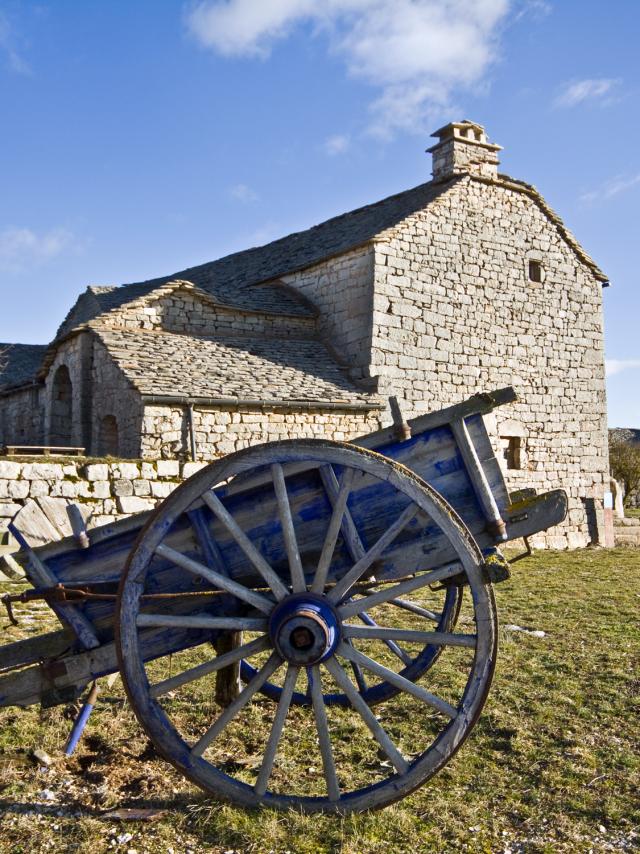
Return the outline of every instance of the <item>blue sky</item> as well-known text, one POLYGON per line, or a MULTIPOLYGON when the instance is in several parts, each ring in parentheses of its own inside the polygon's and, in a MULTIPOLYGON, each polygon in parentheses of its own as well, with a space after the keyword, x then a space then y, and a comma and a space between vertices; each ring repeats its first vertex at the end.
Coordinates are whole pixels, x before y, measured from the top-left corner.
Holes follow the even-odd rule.
POLYGON ((115 284, 161 275, 269 240, 429 179, 429 133, 448 121, 469 118, 484 124, 491 140, 504 145, 501 170, 535 184, 610 278, 612 286, 604 291, 610 425, 640 427, 640 297, 637 276, 640 241, 639 62, 640 4, 626 0, 579 2, 575 0, 237 0, 195 3, 166 0, 57 0, 53 3, 0 0, 0 119, 2 131, 0 170, 0 342, 47 343, 77 295, 89 284, 115 284))

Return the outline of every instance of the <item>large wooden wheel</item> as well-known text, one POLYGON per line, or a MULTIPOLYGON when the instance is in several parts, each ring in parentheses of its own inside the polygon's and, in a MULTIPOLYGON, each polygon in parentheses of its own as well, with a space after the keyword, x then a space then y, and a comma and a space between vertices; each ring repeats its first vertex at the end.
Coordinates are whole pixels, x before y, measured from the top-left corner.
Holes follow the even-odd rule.
POLYGON ((346 444, 310 440, 274 443, 241 451, 205 468, 175 491, 151 516, 129 558, 120 587, 116 631, 122 678, 136 715, 160 754, 206 792, 241 806, 341 812, 379 808, 409 794, 446 764, 471 731, 486 699, 493 674, 497 643, 495 606, 478 547, 460 519, 436 492, 409 470, 377 454, 346 444), (219 557, 240 550, 245 565, 230 560, 226 574, 173 546, 184 519, 204 504, 231 544, 214 543, 219 557), (192 630, 201 640, 203 630, 245 633, 240 645, 214 657, 208 644, 172 656, 172 660, 145 661, 145 631, 192 630), (410 598, 443 585, 464 583, 471 594, 463 632, 440 631, 432 610, 410 598), (183 576, 199 579, 212 594, 211 606, 182 604, 178 613, 145 598, 168 565, 174 573, 176 589, 184 590, 183 576), (211 678, 242 659, 255 668, 246 685, 226 707, 216 708, 211 678), (428 647, 442 652, 425 685, 404 676, 407 666, 389 647, 389 641, 409 647, 413 662, 428 647), (344 545, 347 513, 354 524, 363 519, 365 554, 353 563, 344 545), (251 518, 228 499, 235 484, 263 484, 252 496, 251 518), (365 674, 389 693, 374 714, 363 698, 365 674), (316 487, 329 470, 339 489, 328 506, 316 487), (268 508, 274 508, 287 571, 274 557, 274 522, 268 508), (400 623, 398 615, 430 621, 430 628, 400 623), (242 744, 249 746, 250 761, 234 759, 242 744), (444 554, 442 542, 448 547, 449 560, 437 562, 434 556, 444 554), (424 541, 427 536, 440 544, 436 553, 424 541), (277 699, 260 693, 269 682, 277 699), (424 557, 420 567, 414 563, 418 545, 424 557), (293 704, 296 693, 312 701, 293 704))

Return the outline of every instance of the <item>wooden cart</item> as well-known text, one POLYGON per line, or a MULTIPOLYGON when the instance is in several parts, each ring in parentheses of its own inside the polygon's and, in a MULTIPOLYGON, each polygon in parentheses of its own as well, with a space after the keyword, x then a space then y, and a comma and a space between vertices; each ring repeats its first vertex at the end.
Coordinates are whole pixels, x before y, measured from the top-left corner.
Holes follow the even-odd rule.
POLYGON ((63 630, 2 646, 0 706, 39 703, 46 706, 72 701, 94 680, 119 670, 134 711, 158 752, 207 793, 242 806, 345 812, 381 807, 408 794, 444 766, 470 733, 487 698, 496 659, 498 626, 491 583, 508 577, 507 564, 495 546, 557 525, 566 515, 566 496, 561 490, 511 501, 483 422, 483 414, 516 398, 512 389, 505 389, 369 434, 352 444, 315 440, 293 440, 254 446, 216 461, 187 480, 155 510, 90 531, 83 544, 73 537, 32 550, 25 541, 20 557, 36 595, 45 597, 63 624, 63 630), (270 723, 253 768, 232 762, 234 739, 254 739, 255 714, 270 723), (343 767, 349 743, 358 727, 371 733, 374 760, 363 758, 357 769, 343 767), (398 744, 394 733, 410 715, 416 742, 398 744), (302 764, 318 774, 287 774, 302 764))

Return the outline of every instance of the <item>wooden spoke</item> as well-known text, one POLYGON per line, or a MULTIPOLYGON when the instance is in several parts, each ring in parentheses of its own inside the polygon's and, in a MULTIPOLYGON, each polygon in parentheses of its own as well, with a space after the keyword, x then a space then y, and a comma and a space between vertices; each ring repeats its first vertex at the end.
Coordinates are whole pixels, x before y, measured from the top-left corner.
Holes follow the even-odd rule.
MULTIPOLYGON (((398 750, 369 707, 355 689, 343 668, 335 658, 331 658, 326 661, 325 665, 336 682, 350 701, 351 705, 360 715, 364 722, 380 745, 382 749, 393 765, 400 774, 405 774, 409 766, 406 760, 398 750)), ((347 645, 343 643, 344 648, 349 649, 347 645)))
POLYGON ((409 601, 400 599, 394 599, 389 601, 389 604, 431 620, 438 623, 442 618, 442 614, 419 606, 409 601))
POLYGON ((201 576, 219 588, 231 593, 240 599, 252 605, 261 611, 268 614, 273 610, 275 604, 263 595, 246 587, 211 569, 164 544, 160 544, 156 549, 156 553, 164 558, 194 574, 201 576))
POLYGON ((355 469, 346 469, 343 475, 342 482, 333 506, 333 511, 312 585, 311 591, 318 594, 323 592, 338 536, 342 527, 347 503, 355 473, 355 469))
POLYGON ((394 599, 398 596, 420 588, 424 586, 459 574, 463 571, 461 565, 457 562, 433 571, 419 574, 408 580, 395 585, 390 585, 370 595, 340 605, 338 612, 343 620, 364 610, 368 610, 377 605, 394 599))
POLYGON ((238 545, 255 568, 272 590, 279 601, 285 597, 289 592, 277 574, 258 551, 227 510, 213 491, 208 490, 201 496, 204 502, 233 537, 238 545))
POLYGON ((187 515, 194 529, 197 541, 202 551, 205 561, 210 568, 228 577, 228 573, 220 550, 212 535, 205 516, 206 511, 204 507, 199 507, 189 511, 188 510, 187 515))
POLYGON ((277 749, 288 712, 300 667, 288 666, 283 686, 262 763, 254 789, 257 795, 262 796, 266 791, 268 782, 272 771, 277 749))
POLYGON ((308 675, 317 732, 328 796, 330 801, 335 802, 340 799, 340 792, 331 743, 325 706, 323 696, 320 671, 318 666, 315 666, 308 671, 308 675))
MULTIPOLYGON (((413 660, 411 656, 407 653, 393 640, 388 638, 384 638, 385 644, 391 652, 395 655, 407 666, 411 664, 413 660)), ((377 623, 365 612, 359 612, 358 616, 361 621, 365 623, 365 626, 372 627, 376 627, 377 623)))
POLYGON ((173 677, 151 686, 149 692, 150 696, 154 698, 167 693, 183 685, 196 680, 249 656, 263 651, 270 648, 270 638, 263 636, 246 644, 239 646, 227 653, 218 656, 210 661, 189 669, 173 677))
POLYGON ((280 666, 283 661, 275 650, 263 666, 232 703, 228 705, 212 725, 192 748, 190 753, 194 756, 201 756, 208 747, 231 721, 249 702, 253 696, 280 666))
POLYGON ((288 559, 292 585, 292 589, 294 593, 306 591, 306 583, 296 536, 282 465, 276 462, 271 467, 273 481, 288 559))
MULTIPOLYGON (((368 687, 366 679, 359 665, 355 662, 351 662, 351 666, 358 688, 361 693, 365 693, 367 691, 368 687)), ((351 640, 346 640, 347 643, 351 644, 351 640)))
POLYGON ((399 534, 414 517, 418 514, 419 508, 415 503, 410 503, 401 514, 370 549, 353 566, 328 594, 330 601, 338 604, 348 593, 353 584, 357 582, 370 565, 377 559, 384 550, 399 534))
POLYGON ((210 616, 203 614, 191 616, 177 616, 166 614, 155 614, 143 613, 138 615, 136 622, 138 627, 169 627, 237 631, 252 631, 265 632, 267 628, 267 620, 259 618, 221 617, 210 616))
POLYGON ((457 634, 442 632, 432 632, 407 630, 395 628, 375 626, 360 626, 344 625, 343 630, 343 638, 348 639, 366 638, 384 640, 400 640, 440 646, 454 646, 472 648, 476 647, 476 635, 457 634))
MULTIPOLYGON (((358 560, 364 555, 365 550, 350 512, 346 504, 342 521, 342 534, 351 557, 354 562, 358 560)), ((339 493, 339 484, 334 469, 332 465, 322 465, 319 470, 323 485, 332 505, 335 506, 339 493)))
POLYGON ((457 717, 458 712, 452 705, 430 693, 421 687, 410 681, 358 651, 343 641, 338 648, 338 653, 349 660, 354 661, 383 679, 424 702, 428 705, 452 719, 457 717))

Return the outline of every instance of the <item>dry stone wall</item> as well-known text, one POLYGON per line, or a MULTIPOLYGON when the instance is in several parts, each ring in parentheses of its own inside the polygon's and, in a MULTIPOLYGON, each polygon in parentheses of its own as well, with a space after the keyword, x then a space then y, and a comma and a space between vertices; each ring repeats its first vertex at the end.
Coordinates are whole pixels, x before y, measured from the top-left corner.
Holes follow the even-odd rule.
POLYGON ((90 528, 136 513, 152 509, 156 503, 169 495, 182 481, 207 464, 203 463, 181 463, 175 460, 143 461, 107 461, 87 462, 66 460, 62 462, 20 462, 13 460, 0 460, 0 539, 5 535, 10 521, 28 500, 46 496, 70 500, 91 508, 90 528))

